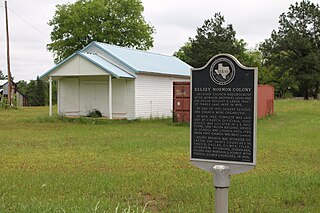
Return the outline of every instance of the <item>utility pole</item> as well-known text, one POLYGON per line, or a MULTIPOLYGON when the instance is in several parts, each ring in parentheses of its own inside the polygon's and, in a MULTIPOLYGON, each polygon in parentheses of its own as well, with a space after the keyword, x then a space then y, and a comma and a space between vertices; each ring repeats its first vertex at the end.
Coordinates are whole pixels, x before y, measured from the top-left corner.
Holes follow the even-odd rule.
POLYGON ((8 101, 10 106, 12 102, 11 96, 12 90, 11 74, 10 67, 10 58, 9 41, 9 33, 8 18, 7 1, 5 0, 5 8, 6 24, 6 35, 7 43, 7 62, 8 78, 8 101))

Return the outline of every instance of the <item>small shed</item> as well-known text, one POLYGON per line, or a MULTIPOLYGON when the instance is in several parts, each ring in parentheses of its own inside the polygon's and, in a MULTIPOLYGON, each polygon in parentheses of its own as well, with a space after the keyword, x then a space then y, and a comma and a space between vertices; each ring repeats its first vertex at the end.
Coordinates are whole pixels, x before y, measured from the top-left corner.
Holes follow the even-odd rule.
POLYGON ((49 93, 50 107, 49 114, 52 115, 52 81, 56 80, 58 89, 57 96, 58 114, 69 116, 84 116, 93 110, 98 110, 105 116, 111 118, 123 118, 128 119, 158 117, 171 117, 173 108, 173 90, 172 86, 174 81, 189 81, 190 77, 190 66, 174 56, 170 56, 138 50, 111 45, 99 42, 92 42, 80 51, 76 52, 66 59, 39 77, 44 80, 49 80, 49 93))
MULTIPOLYGON (((12 97, 15 97, 17 102, 17 106, 28 106, 28 100, 26 96, 17 89, 17 85, 13 82, 12 83, 12 95, 15 95, 12 97)), ((8 96, 8 80, 0 80, 0 96, 1 94, 0 101, 3 97, 7 98, 8 96)))

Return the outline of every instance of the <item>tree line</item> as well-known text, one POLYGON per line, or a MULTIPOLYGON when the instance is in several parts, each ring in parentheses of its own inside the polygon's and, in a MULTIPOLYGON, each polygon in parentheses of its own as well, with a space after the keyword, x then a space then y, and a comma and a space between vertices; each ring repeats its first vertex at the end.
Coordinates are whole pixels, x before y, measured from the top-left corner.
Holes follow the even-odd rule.
MULTIPOLYGON (((202 26, 196 29, 196 36, 188 39, 185 44, 173 54, 193 67, 201 67, 207 63, 210 58, 219 53, 228 53, 236 56, 243 65, 259 68, 259 84, 272 84, 275 88, 275 92, 277 97, 296 96, 301 96, 307 99, 311 96, 317 97, 320 85, 320 5, 312 3, 308 0, 304 0, 299 3, 292 4, 285 13, 281 14, 279 18, 279 27, 271 32, 270 38, 262 42, 254 49, 248 49, 245 40, 236 38, 236 31, 231 24, 226 24, 224 17, 221 13, 216 13, 212 18, 205 20, 202 26)), ((155 29, 151 24, 146 22, 143 16, 143 6, 141 0, 93 0, 87 1, 79 0, 74 3, 58 5, 54 17, 48 23, 53 28, 51 35, 52 42, 47 45, 47 49, 53 53, 55 63, 61 62, 76 51, 81 49, 93 41, 99 41, 122 46, 145 50, 150 49, 153 45, 153 36, 155 29)), ((30 105, 44 105, 48 103, 48 83, 37 79, 29 82, 19 81, 18 86, 19 90, 27 95, 30 105)), ((54 84, 53 102, 56 103, 56 85, 54 84)))
MULTIPOLYGON (((49 101, 49 86, 48 82, 46 82, 37 77, 37 79, 35 80, 31 80, 29 83, 23 80, 22 80, 17 83, 18 91, 27 96, 28 100, 28 104, 31 106, 43 106, 48 105, 49 101)), ((55 83, 53 83, 53 104, 57 104, 57 88, 55 83)))
POLYGON ((258 45, 257 49, 251 50, 246 49, 246 43, 241 39, 236 39, 236 32, 231 24, 225 25, 224 17, 220 13, 216 13, 213 18, 206 20, 202 26, 197 29, 197 33, 195 37, 188 40, 174 55, 194 67, 203 67, 209 59, 215 55, 221 53, 229 53, 236 56, 244 65, 259 68, 259 84, 272 84, 275 88, 275 92, 278 97, 285 97, 286 95, 301 96, 307 99, 311 96, 316 98, 320 91, 320 12, 319 5, 306 0, 299 2, 290 6, 288 12, 281 14, 279 20, 279 26, 277 30, 273 30, 270 37, 258 45))

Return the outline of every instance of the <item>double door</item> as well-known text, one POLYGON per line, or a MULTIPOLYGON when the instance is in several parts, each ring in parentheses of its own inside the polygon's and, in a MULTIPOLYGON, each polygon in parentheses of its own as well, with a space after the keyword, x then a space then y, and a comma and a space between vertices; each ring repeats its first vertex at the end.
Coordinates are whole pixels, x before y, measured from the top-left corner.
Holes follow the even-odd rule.
POLYGON ((81 90, 80 94, 81 94, 80 98, 81 114, 86 115, 91 111, 94 110, 98 110, 102 113, 103 117, 108 115, 108 95, 109 97, 108 91, 108 87, 107 82, 103 81, 83 81, 85 82, 81 82, 81 87, 80 85, 81 90))

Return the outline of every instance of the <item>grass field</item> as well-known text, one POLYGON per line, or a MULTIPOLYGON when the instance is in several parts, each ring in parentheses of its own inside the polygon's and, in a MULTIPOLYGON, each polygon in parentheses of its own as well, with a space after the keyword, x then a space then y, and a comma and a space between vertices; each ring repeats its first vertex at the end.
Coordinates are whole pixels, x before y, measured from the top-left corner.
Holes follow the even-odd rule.
MULTIPOLYGON (((46 107, 34 108, 30 107, 16 110, 0 110, 0 212, 143 212, 144 207, 147 212, 214 212, 214 192, 212 175, 189 164, 189 126, 172 124, 171 120, 129 121, 117 121, 82 119, 69 119, 49 118, 46 107)), ((320 101, 304 101, 284 100, 275 102, 275 115, 258 121, 258 152, 257 167, 249 172, 232 176, 229 194, 229 212, 320 212, 320 101)))

